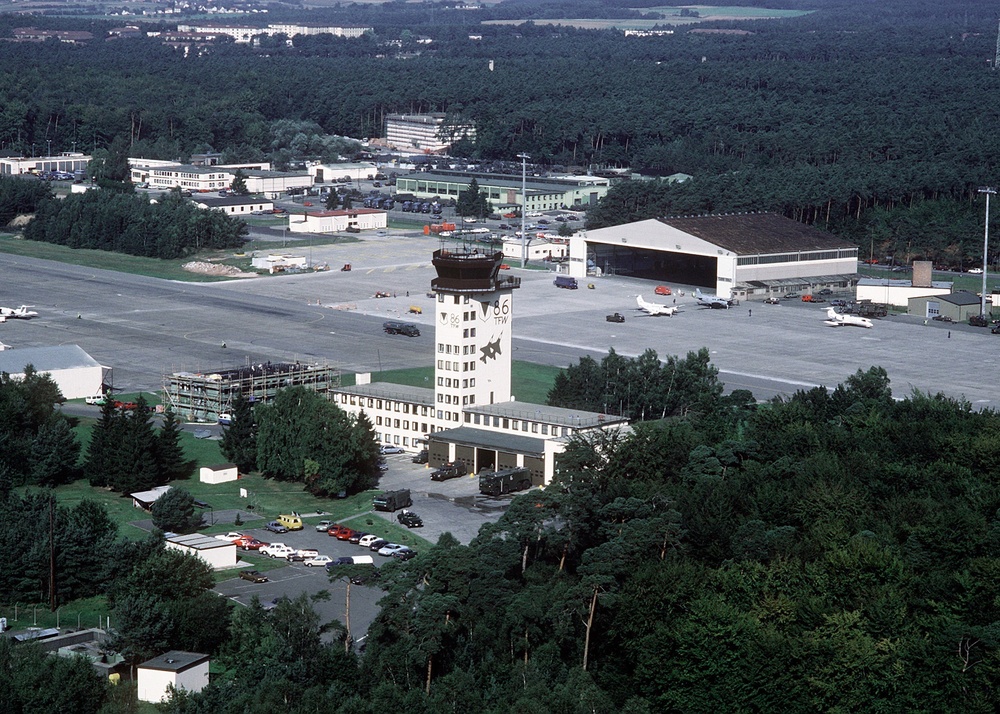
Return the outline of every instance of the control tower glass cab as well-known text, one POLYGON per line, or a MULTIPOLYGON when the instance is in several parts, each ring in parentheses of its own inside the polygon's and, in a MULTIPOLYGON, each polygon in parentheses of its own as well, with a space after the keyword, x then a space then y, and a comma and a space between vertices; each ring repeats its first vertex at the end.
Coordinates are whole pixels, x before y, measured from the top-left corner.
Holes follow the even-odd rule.
POLYGON ((458 427, 463 407, 509 401, 511 377, 511 329, 513 313, 512 291, 520 286, 520 278, 500 274, 504 256, 502 252, 454 251, 441 249, 433 253, 433 264, 437 273, 431 284, 437 300, 435 315, 435 406, 439 422, 443 427, 449 421, 458 427))

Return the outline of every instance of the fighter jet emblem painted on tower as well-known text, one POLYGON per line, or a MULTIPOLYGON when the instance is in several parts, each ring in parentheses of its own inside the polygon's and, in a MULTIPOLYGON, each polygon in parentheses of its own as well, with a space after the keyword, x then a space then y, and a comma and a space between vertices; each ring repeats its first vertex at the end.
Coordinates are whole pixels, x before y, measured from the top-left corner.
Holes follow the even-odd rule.
POLYGON ((498 356, 502 354, 500 337, 497 339, 484 345, 480 350, 482 354, 479 360, 485 364, 489 358, 495 360, 498 356))

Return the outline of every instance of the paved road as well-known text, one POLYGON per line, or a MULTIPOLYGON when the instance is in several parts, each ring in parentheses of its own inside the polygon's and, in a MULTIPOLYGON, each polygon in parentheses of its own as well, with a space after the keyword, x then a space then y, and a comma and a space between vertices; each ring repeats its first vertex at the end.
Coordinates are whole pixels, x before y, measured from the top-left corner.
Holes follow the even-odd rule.
MULTIPOLYGON (((223 283, 181 283, 12 256, 0 256, 0 305, 34 304, 40 318, 0 324, 0 340, 14 347, 75 343, 115 371, 115 385, 130 390, 159 390, 164 372, 232 367, 250 361, 327 360, 347 371, 370 371, 427 365, 432 358, 434 301, 426 296, 433 273, 429 258, 439 242, 434 237, 388 235, 352 244, 314 247, 314 259, 337 266, 350 261, 355 270, 250 279, 223 283), (403 316, 425 328, 420 338, 383 335, 381 321, 403 316), (410 304, 422 307, 423 315, 407 315, 410 304), (395 297, 375 299, 378 290, 394 293, 395 297)), ((748 305, 716 311, 696 307, 688 294, 677 299, 683 311, 674 318, 650 318, 634 309, 637 293, 653 300, 649 283, 620 276, 594 280, 595 290, 554 289, 549 272, 514 270, 523 280, 515 296, 514 358, 564 367, 585 353, 600 357, 610 348, 631 356, 651 347, 662 356, 708 347, 729 388, 750 388, 760 399, 817 384, 833 386, 860 369, 879 364, 888 370, 897 396, 906 396, 914 388, 967 398, 978 406, 1000 406, 1000 392, 989 355, 998 339, 986 330, 901 317, 881 319, 872 330, 826 327, 819 308, 792 302, 776 306, 756 304, 751 318, 748 305), (623 324, 604 322, 604 315, 618 310, 628 318, 623 324)))

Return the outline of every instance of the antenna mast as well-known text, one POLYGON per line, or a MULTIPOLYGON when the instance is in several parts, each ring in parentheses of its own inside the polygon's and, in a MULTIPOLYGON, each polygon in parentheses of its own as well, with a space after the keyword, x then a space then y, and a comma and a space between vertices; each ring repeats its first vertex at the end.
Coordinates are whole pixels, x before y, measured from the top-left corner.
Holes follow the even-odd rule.
POLYGON ((996 70, 998 62, 1000 64, 1000 23, 998 23, 998 33, 997 38, 996 51, 993 65, 993 69, 996 70))

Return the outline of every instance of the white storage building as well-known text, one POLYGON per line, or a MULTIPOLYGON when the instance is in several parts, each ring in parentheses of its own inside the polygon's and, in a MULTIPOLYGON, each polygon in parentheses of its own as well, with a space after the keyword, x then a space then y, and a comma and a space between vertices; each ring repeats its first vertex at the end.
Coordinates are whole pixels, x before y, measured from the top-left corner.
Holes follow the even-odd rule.
POLYGON ((170 686, 193 693, 201 692, 209 684, 209 656, 204 654, 172 650, 140 664, 137 669, 138 699, 145 702, 160 703, 167 698, 170 686))
POLYGON ((199 474, 199 480, 204 483, 217 484, 238 480, 239 476, 237 464, 227 463, 220 465, 201 467, 199 474))
POLYGON ((103 393, 104 374, 111 369, 101 365, 77 345, 59 345, 47 347, 17 348, 0 351, 0 372, 5 372, 16 378, 23 378, 25 366, 31 364, 38 373, 48 373, 55 382, 66 399, 76 399, 103 393))
POLYGON ((289 216, 289 222, 288 231, 295 233, 324 233, 344 231, 351 227, 360 231, 387 228, 387 211, 376 209, 361 208, 342 210, 308 212, 304 214, 293 214, 289 216))
POLYGON ((199 557, 215 570, 237 567, 237 561, 236 546, 234 542, 221 540, 217 538, 200 534, 191 534, 187 535, 170 535, 165 540, 165 548, 176 550, 199 557))

